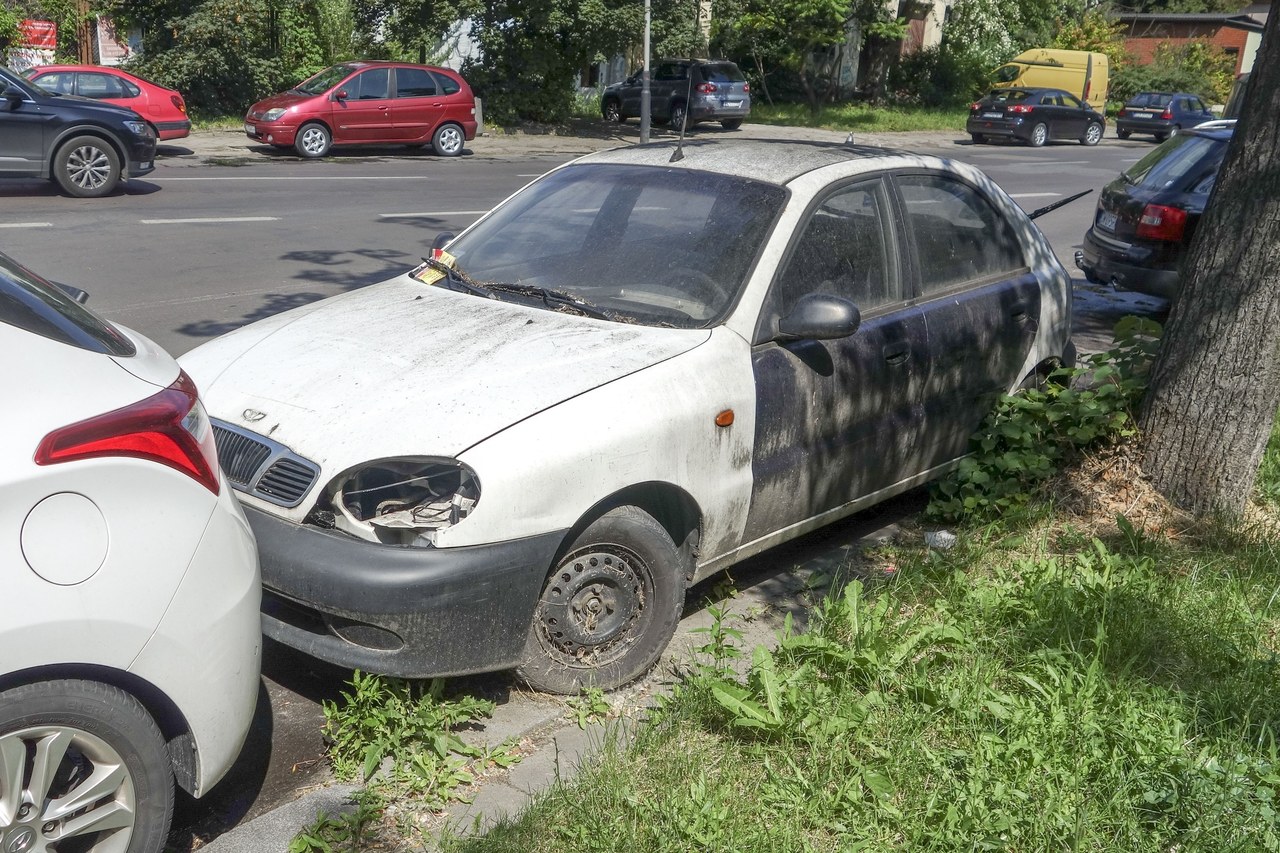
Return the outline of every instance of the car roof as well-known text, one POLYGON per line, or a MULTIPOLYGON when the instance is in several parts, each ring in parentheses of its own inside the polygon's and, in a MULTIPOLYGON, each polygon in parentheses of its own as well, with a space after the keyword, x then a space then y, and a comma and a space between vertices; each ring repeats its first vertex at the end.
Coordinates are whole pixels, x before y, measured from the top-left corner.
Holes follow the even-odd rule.
POLYGON ((1236 119, 1218 119, 1209 121, 1182 131, 1186 133, 1198 135, 1221 141, 1229 140, 1233 135, 1236 123, 1236 119))
POLYGON ((676 142, 663 142, 617 148, 588 155, 574 162, 625 164, 696 170, 735 176, 782 186, 807 173, 827 166, 861 160, 883 160, 885 167, 912 165, 948 169, 948 160, 894 149, 863 145, 805 141, 749 140, 724 141, 708 139, 684 141, 682 148, 684 157, 673 163, 671 159, 678 146, 676 142))

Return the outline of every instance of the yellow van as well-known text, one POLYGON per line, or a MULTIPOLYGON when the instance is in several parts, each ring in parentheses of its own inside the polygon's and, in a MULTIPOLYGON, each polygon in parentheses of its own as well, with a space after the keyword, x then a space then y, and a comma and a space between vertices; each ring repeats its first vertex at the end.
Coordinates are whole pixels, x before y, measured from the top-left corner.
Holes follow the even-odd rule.
POLYGON ((1033 87, 1044 87, 1064 90, 1078 97, 1100 112, 1104 111, 1109 79, 1109 59, 1104 53, 1061 49, 1038 48, 1025 51, 994 71, 994 88, 1033 87))

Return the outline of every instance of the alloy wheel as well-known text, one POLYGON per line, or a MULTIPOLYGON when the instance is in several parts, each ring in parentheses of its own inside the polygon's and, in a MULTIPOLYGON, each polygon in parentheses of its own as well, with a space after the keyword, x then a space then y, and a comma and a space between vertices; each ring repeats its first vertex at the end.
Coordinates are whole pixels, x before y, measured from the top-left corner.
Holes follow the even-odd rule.
POLYGON ((100 189, 110 181, 112 174, 112 166, 108 154, 99 147, 91 145, 84 145, 74 148, 69 154, 67 160, 67 174, 70 181, 82 189, 91 191, 100 189))

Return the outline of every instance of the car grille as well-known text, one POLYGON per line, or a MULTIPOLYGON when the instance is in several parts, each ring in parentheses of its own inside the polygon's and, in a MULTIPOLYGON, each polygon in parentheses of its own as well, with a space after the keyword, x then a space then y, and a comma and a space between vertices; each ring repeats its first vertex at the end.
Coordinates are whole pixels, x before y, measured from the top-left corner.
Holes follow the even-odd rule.
POLYGON ((298 505, 313 485, 319 474, 319 466, 293 453, 286 447, 265 437, 213 418, 213 427, 220 466, 235 489, 277 505, 290 508, 298 505))

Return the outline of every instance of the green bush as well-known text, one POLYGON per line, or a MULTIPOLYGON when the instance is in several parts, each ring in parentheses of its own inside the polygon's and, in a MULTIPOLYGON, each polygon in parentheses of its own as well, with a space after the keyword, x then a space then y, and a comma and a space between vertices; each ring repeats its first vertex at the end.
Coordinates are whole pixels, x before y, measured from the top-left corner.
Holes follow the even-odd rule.
POLYGON ((1142 91, 1188 92, 1197 95, 1209 103, 1225 103, 1234 78, 1235 59, 1221 49, 1203 40, 1180 45, 1164 42, 1157 48, 1153 62, 1147 65, 1128 64, 1118 69, 1111 77, 1109 94, 1112 99, 1125 101, 1142 91))
POLYGON ((968 103, 982 94, 987 86, 990 70, 981 60, 932 47, 903 57, 891 71, 889 85, 896 102, 929 106, 956 106, 968 103))

